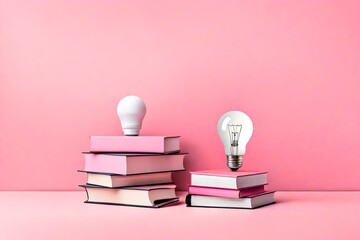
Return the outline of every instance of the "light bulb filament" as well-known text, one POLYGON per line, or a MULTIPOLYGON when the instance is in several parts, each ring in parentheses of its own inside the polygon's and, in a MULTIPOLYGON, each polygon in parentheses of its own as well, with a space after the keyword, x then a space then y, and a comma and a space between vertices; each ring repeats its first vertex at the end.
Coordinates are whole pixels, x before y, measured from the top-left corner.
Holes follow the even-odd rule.
POLYGON ((242 127, 242 125, 240 125, 228 124, 228 130, 230 138, 231 147, 230 148, 231 155, 239 155, 238 147, 239 145, 239 139, 242 127))

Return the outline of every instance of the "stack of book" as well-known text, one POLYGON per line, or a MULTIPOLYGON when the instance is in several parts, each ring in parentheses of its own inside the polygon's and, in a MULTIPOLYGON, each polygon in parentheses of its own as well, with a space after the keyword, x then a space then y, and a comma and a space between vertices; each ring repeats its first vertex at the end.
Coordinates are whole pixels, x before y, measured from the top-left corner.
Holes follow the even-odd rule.
POLYGON ((266 191, 264 186, 268 183, 267 178, 267 172, 232 172, 229 170, 210 170, 206 171, 191 172, 191 184, 189 187, 189 193, 186 198, 186 206, 203 207, 234 208, 244 208, 251 209, 256 208, 274 203, 274 191, 266 191))
POLYGON ((92 136, 90 139, 90 151, 83 153, 85 160, 85 169, 78 171, 87 173, 87 183, 79 186, 85 188, 87 195, 87 199, 84 203, 94 203, 149 207, 159 207, 176 202, 180 199, 175 195, 175 189, 176 185, 173 184, 171 176, 172 172, 184 170, 184 153, 180 153, 180 145, 178 136, 165 137, 159 136, 139 136, 135 137, 121 136, 92 136))

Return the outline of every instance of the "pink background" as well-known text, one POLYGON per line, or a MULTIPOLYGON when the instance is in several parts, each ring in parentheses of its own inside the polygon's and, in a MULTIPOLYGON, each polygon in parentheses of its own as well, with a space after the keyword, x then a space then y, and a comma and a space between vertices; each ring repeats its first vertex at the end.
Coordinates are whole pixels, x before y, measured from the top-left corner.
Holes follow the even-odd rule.
MULTIPOLYGON (((216 132, 217 119, 228 110, 242 110, 252 118, 254 125, 254 134, 248 146, 243 170, 269 170, 270 187, 277 190, 360 190, 359 158, 360 112, 360 1, 190 1, 120 1, 0 0, 0 190, 80 190, 77 186, 85 181, 85 177, 75 170, 84 168, 81 153, 89 147, 88 135, 121 135, 121 128, 116 113, 116 105, 121 98, 130 94, 139 95, 146 101, 148 112, 143 125, 143 135, 182 135, 182 149, 190 154, 185 162, 188 170, 199 170, 226 167, 223 148, 216 132)), ((185 189, 189 180, 188 172, 175 176, 180 189, 185 189)))

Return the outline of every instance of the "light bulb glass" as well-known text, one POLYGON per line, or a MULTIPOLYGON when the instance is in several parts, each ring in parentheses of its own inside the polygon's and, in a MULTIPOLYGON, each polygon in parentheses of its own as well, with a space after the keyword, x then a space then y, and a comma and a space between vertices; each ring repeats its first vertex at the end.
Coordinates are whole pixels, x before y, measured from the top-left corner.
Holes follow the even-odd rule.
POLYGON ((253 125, 251 120, 245 113, 238 111, 230 111, 221 116, 218 122, 217 127, 217 131, 220 138, 224 146, 225 153, 227 156, 227 166, 233 171, 238 170, 242 165, 242 159, 244 154, 246 150, 246 146, 252 135, 253 131, 253 125))
POLYGON ((136 96, 128 96, 120 100, 117 107, 117 113, 120 120, 123 131, 126 136, 135 136, 139 135, 141 128, 143 119, 146 113, 146 106, 144 102, 140 97, 136 96))

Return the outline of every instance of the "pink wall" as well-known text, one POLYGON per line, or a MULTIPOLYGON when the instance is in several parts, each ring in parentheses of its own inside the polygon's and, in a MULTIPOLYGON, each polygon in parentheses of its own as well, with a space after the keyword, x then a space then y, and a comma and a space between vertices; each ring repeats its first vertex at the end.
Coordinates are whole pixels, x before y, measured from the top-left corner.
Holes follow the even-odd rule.
MULTIPOLYGON (((134 94, 141 96, 147 103, 148 111, 143 127, 143 135, 182 135, 182 148, 189 153, 186 164, 189 171, 225 167, 223 148, 216 132, 217 120, 224 112, 235 109, 246 112, 254 121, 254 134, 249 144, 243 170, 269 170, 271 187, 278 190, 303 189, 319 190, 352 189, 360 190, 359 158, 360 114, 360 5, 359 1, 161 1, 45 1, 0 0, 0 190, 63 190, 78 189, 77 185, 84 182, 84 177, 75 171, 84 167, 80 152, 88 149, 88 135, 114 135, 122 133, 116 113, 117 102, 124 96, 134 94)), ((183 189, 188 183, 188 173, 177 175, 176 180, 183 189)))

